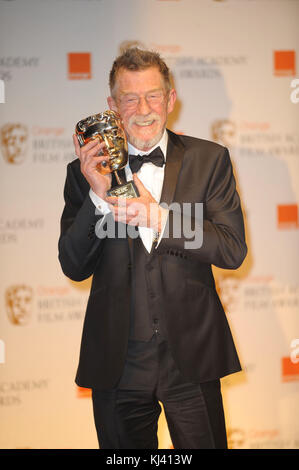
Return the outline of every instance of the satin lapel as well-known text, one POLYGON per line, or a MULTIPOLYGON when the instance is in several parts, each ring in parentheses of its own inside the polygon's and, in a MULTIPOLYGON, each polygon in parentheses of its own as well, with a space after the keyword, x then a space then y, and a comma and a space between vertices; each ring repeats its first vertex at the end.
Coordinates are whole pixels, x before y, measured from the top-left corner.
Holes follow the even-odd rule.
POLYGON ((169 131, 168 132, 168 138, 167 155, 165 167, 165 171, 160 203, 163 202, 169 205, 173 200, 175 192, 177 181, 183 158, 184 152, 184 147, 177 135, 169 131))

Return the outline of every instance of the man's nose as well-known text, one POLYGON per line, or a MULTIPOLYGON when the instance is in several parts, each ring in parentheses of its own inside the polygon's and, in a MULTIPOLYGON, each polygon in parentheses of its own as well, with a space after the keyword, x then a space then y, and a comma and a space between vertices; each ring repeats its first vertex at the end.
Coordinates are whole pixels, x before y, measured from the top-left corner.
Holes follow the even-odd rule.
POLYGON ((151 110, 145 97, 141 97, 139 98, 138 109, 138 114, 146 115, 150 113, 151 111, 151 110))

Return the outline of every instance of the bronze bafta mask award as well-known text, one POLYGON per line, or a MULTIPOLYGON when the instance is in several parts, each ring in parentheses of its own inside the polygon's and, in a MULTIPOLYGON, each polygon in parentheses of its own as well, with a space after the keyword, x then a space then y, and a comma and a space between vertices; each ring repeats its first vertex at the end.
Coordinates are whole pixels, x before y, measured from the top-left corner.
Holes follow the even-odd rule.
POLYGON ((94 115, 88 117, 82 120, 77 123, 75 131, 77 135, 80 147, 92 140, 98 138, 101 142, 105 141, 106 147, 105 153, 109 155, 109 160, 98 165, 97 169, 102 174, 114 173, 117 183, 118 184, 106 192, 108 196, 122 197, 131 198, 138 197, 138 191, 133 181, 123 183, 120 178, 117 172, 125 167, 128 161, 128 150, 126 137, 120 116, 115 111, 107 110, 107 111, 94 115))

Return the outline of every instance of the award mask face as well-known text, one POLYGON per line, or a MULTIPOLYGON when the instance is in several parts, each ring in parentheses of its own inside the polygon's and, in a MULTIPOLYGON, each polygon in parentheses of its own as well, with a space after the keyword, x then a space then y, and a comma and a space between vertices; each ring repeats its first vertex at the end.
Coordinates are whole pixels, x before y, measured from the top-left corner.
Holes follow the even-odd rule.
POLYGON ((75 131, 77 135, 80 146, 82 146, 92 140, 98 138, 101 142, 105 142, 107 151, 110 158, 108 162, 104 162, 99 165, 98 169, 102 174, 106 174, 124 168, 128 160, 128 150, 126 137, 120 116, 116 112, 109 110, 95 115, 93 115, 81 120, 77 123, 75 131))
POLYGON ((81 147, 86 144, 91 140, 97 139, 101 142, 105 142, 106 146, 103 155, 109 155, 109 161, 100 163, 96 168, 100 173, 105 175, 113 172, 117 185, 111 188, 107 193, 108 196, 134 198, 139 196, 138 191, 133 181, 125 183, 122 182, 117 172, 125 167, 128 161, 128 150, 127 141, 121 118, 116 112, 109 110, 104 112, 90 116, 78 122, 75 129, 78 140, 81 147))

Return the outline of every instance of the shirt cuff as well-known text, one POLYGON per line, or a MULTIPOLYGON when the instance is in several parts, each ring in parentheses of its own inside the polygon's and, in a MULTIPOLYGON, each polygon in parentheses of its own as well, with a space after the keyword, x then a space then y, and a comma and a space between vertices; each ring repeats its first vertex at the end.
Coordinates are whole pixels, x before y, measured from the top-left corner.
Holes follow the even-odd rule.
POLYGON ((104 215, 110 213, 111 211, 107 202, 101 198, 95 193, 90 188, 89 195, 93 203, 100 212, 104 215))

